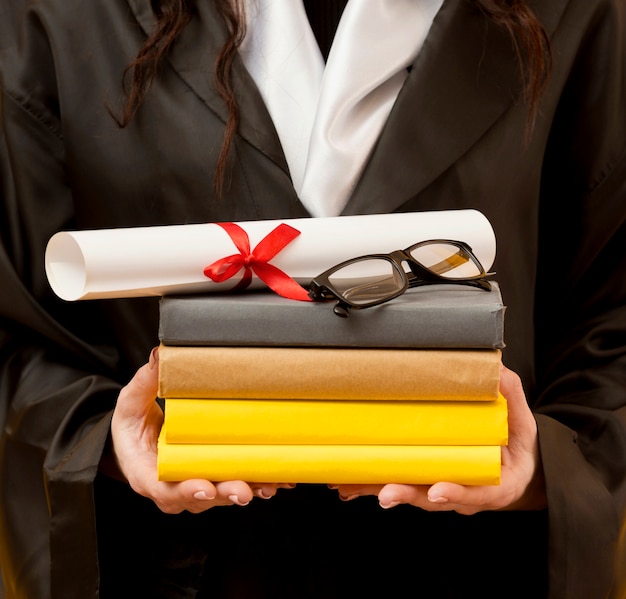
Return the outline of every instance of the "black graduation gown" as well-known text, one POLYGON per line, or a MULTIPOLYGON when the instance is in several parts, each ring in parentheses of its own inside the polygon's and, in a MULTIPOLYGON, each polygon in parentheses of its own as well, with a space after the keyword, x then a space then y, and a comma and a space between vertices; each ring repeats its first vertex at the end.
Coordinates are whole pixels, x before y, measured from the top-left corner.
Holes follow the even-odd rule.
POLYGON ((373 497, 345 503, 324 486, 304 486, 243 508, 218 508, 201 515, 165 515, 122 483, 97 474, 117 393, 157 342, 157 299, 64 302, 48 287, 42 263, 46 242, 57 230, 308 216, 295 194, 278 138, 257 89, 238 60, 233 70, 242 115, 223 199, 214 198, 212 176, 227 114, 212 84, 211 68, 226 31, 211 1, 202 0, 131 126, 119 130, 108 112, 119 110, 122 72, 154 24, 149 2, 134 0, 5 0, 0 27, 0 74, 2 81, 0 308, 0 560, 9 598, 193 597, 198 583, 204 597, 247 597, 444 596, 598 599, 607 596, 622 564, 616 550, 626 497, 626 194, 626 7, 623 0, 545 0, 531 3, 552 37, 554 65, 535 129, 527 142, 515 53, 508 36, 463 0, 445 0, 344 214, 472 208, 482 211, 495 227, 498 249, 495 267, 507 307, 505 363, 520 374, 537 421, 549 506, 541 512, 492 512, 466 517, 453 513, 432 514, 404 506, 383 512, 373 497))

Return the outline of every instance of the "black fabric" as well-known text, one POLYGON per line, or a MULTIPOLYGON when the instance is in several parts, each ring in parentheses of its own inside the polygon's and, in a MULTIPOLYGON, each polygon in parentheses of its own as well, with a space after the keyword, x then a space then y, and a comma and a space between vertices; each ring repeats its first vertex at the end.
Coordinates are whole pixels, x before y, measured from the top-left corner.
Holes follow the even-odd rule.
POLYGON ((107 501, 100 506, 99 531, 102 548, 100 597, 107 599, 122 597, 224 599, 340 599, 344 597, 422 597, 427 593, 462 599, 468 596, 468 589, 477 589, 485 599, 501 599, 503 587, 511 599, 545 596, 546 560, 546 513, 522 512, 506 514, 484 513, 470 519, 454 513, 441 513, 433 517, 408 506, 384 512, 371 497, 347 504, 323 486, 302 485, 293 490, 282 490, 272 501, 255 501, 244 509, 217 508, 199 516, 185 514, 170 517, 159 513, 147 500, 137 497, 121 483, 100 480, 96 487, 107 501), (509 584, 511 560, 524 572, 534 573, 509 584), (133 534, 124 545, 118 542, 121 537, 127 538, 129 529, 133 534), (450 572, 450 564, 455 564, 453 577, 450 572), (115 552, 106 549, 116 545, 115 552), (525 548, 532 544, 532 553, 525 548))
POLYGON ((312 29, 324 58, 327 59, 338 24, 344 9, 347 4, 347 0, 304 0, 305 9, 312 29))
POLYGON ((166 516, 124 485, 97 474, 118 392, 157 343, 158 299, 64 302, 53 296, 42 265, 46 242, 57 230, 302 217, 308 216, 294 190, 278 137, 259 93, 238 59, 233 66, 241 117, 222 200, 213 195, 213 176, 227 112, 208 72, 228 32, 212 2, 197 2, 197 13, 171 51, 134 122, 119 130, 108 111, 119 109, 122 72, 155 25, 149 2, 134 0, 4 0, 10 19, 0 21, 1 128, 0 133, 0 414, 5 414, 0 449, 0 566, 9 599, 94 599, 98 597, 193 597, 230 597, 441 596, 515 597, 561 599, 624 599, 614 581, 623 567, 616 554, 626 506, 626 222, 626 13, 624 0, 546 0, 532 4, 552 37, 554 64, 534 133, 524 142, 526 115, 514 49, 507 34, 464 0, 446 0, 344 212, 349 214, 473 208, 483 211, 495 229, 498 252, 494 266, 507 309, 503 361, 521 375, 537 423, 549 501, 546 512, 497 512, 468 517, 402 508, 382 511, 371 498, 344 503, 325 487, 303 486, 242 508, 218 508, 201 515, 166 516))

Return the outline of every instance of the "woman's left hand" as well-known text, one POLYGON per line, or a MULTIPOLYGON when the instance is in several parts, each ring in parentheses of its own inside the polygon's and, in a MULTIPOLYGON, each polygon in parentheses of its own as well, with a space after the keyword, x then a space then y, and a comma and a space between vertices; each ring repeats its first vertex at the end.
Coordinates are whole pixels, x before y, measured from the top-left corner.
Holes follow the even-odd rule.
POLYGON ((502 450, 502 465, 501 484, 492 486, 465 486, 448 482, 437 482, 431 486, 398 484, 376 485, 332 485, 345 501, 366 495, 377 495, 381 506, 387 509, 400 504, 410 504, 429 511, 453 511, 468 515, 487 510, 542 509, 546 506, 545 488, 539 451, 536 422, 528 406, 520 378, 516 373, 502 366, 501 372, 500 389, 508 404, 509 443, 502 450))

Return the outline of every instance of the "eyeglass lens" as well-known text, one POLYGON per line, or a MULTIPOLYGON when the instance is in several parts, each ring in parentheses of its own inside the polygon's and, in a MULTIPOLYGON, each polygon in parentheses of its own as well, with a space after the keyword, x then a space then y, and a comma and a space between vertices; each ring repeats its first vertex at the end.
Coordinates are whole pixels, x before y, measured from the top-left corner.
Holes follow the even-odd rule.
POLYGON ((455 245, 442 242, 415 246, 409 250, 409 254, 419 263, 427 269, 441 277, 453 280, 456 279, 471 279, 482 275, 483 274, 479 266, 471 259, 470 255, 461 248, 455 245))
POLYGON ((392 261, 385 259, 367 258, 349 264, 329 275, 329 281, 344 298, 355 305, 367 304, 373 301, 379 300, 394 296, 404 289, 406 283, 405 278, 392 261))

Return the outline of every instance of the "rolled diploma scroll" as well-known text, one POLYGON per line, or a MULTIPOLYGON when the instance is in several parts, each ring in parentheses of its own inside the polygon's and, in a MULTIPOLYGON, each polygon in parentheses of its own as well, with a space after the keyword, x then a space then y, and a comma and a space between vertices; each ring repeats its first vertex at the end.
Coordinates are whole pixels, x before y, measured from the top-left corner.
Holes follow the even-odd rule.
MULTIPOLYGON (((54 292, 61 298, 68 301, 92 299, 160 296, 175 293, 191 293, 231 290, 243 276, 243 269, 235 276, 221 283, 215 283, 204 275, 204 268, 219 259, 239 252, 227 232, 216 223, 207 223, 58 232, 52 236, 46 248, 45 264, 48 280, 54 292)), ((251 250, 279 224, 286 223, 300 231, 300 235, 277 253, 269 262, 306 287, 316 275, 339 262, 365 254, 390 252, 427 239, 452 239, 468 242, 486 271, 490 269, 495 258, 495 235, 490 223, 481 212, 471 209, 456 210, 237 222, 249 235, 251 250)), ((249 288, 261 287, 265 284, 254 275, 249 288)))

